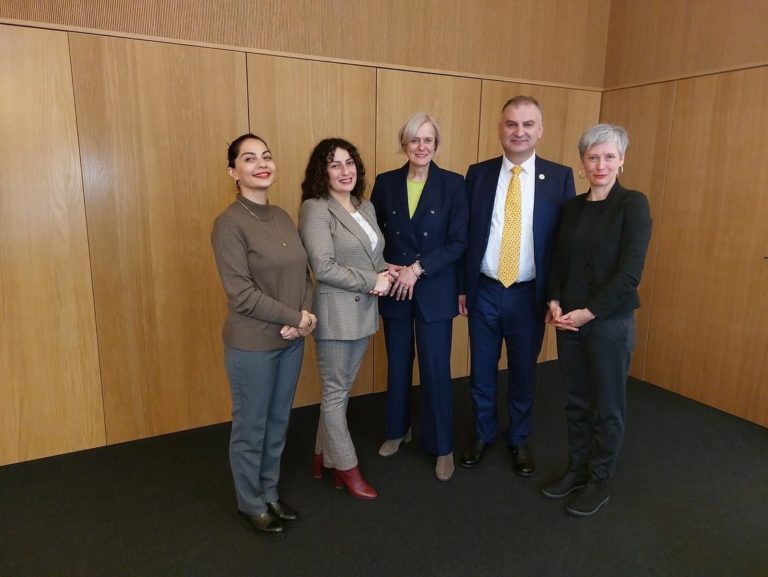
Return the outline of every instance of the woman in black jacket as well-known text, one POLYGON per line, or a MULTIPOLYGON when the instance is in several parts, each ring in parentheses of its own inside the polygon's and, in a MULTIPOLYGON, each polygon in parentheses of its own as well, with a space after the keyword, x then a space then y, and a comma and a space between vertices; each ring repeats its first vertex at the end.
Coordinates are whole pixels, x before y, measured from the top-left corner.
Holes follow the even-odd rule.
POLYGON ((585 132, 578 143, 583 167, 579 175, 588 179, 590 187, 586 194, 579 195, 565 204, 549 280, 547 322, 556 327, 559 363, 567 394, 567 411, 569 443, 569 466, 566 472, 543 488, 544 495, 551 498, 561 498, 575 491, 581 490, 566 508, 568 512, 577 516, 592 515, 609 500, 608 478, 613 474, 624 434, 626 406, 626 382, 635 339, 634 310, 640 306, 637 288, 640 281, 651 233, 651 218, 647 198, 640 192, 623 188, 616 177, 623 168, 625 152, 629 142, 626 131, 622 127, 599 123, 585 132))

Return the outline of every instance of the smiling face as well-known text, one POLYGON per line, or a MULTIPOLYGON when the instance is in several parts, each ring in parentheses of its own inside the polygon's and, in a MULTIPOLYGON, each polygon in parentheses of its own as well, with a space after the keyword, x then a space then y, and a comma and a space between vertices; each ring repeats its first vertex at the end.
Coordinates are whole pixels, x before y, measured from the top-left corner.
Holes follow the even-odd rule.
POLYGON ((584 154, 582 158, 582 164, 584 168, 585 174, 592 188, 610 189, 616 181, 619 169, 624 163, 624 156, 620 154, 616 143, 612 142, 606 142, 593 145, 584 154))
POLYGON ((239 181, 241 192, 247 192, 266 191, 273 183, 275 178, 276 166, 272 158, 271 152, 263 141, 253 138, 249 138, 241 143, 235 162, 235 166, 227 169, 232 180, 239 181))
POLYGON ((434 128, 430 122, 424 122, 420 127, 412 139, 403 146, 403 148, 410 162, 411 166, 420 167, 428 166, 432 160, 436 149, 436 133, 434 128))
POLYGON ((522 103, 517 105, 509 105, 503 110, 501 119, 498 126, 499 138, 506 157, 512 162, 517 165, 521 164, 533 154, 536 143, 543 133, 542 117, 539 109, 536 105, 529 103, 522 103))
POLYGON ((354 160, 350 155, 348 151, 340 147, 335 150, 332 158, 328 161, 327 170, 329 191, 343 194, 348 194, 352 192, 357 182, 357 168, 354 160))

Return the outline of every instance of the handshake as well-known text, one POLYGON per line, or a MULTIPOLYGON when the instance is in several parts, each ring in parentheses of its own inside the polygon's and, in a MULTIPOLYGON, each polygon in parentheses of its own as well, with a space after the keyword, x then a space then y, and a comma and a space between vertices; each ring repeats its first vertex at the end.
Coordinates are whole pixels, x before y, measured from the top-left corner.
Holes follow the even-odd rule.
POLYGON ((419 262, 420 261, 416 261, 412 264, 407 266, 388 264, 387 270, 383 271, 378 274, 377 281, 370 294, 377 296, 384 296, 388 295, 398 300, 412 299, 414 286, 424 271, 419 262))

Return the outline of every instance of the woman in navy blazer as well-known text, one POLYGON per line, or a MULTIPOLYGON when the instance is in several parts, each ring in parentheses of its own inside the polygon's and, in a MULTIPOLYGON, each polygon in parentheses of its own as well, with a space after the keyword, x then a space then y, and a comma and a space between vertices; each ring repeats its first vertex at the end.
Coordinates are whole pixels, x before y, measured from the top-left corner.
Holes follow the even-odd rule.
POLYGON ((577 517, 591 515, 610 499, 606 480, 613 474, 624 433, 626 405, 625 387, 635 340, 634 310, 640 306, 637 288, 640 281, 651 233, 651 220, 648 199, 638 191, 624 189, 617 179, 629 140, 623 127, 600 123, 586 131, 579 141, 579 151, 583 167, 579 175, 588 179, 590 190, 565 203, 549 279, 548 322, 557 328, 558 358, 567 397, 566 407, 569 441, 569 466, 566 472, 543 488, 544 495, 551 498, 561 498, 575 491, 581 490, 565 509, 577 517))
POLYGON ((453 473, 453 413, 450 363, 452 335, 452 320, 458 313, 458 284, 459 262, 466 248, 468 213, 463 176, 440 168, 432 161, 440 142, 439 126, 427 113, 417 112, 406 121, 399 132, 400 144, 409 161, 399 169, 380 174, 376 180, 370 199, 376 208, 377 220, 385 238, 385 258, 397 279, 388 296, 380 299, 379 310, 383 320, 388 357, 386 439, 379 452, 382 456, 394 455, 402 442, 411 440, 410 393, 415 350, 418 350, 422 405, 422 444, 426 451, 437 456, 436 475, 441 480, 449 480, 453 473))

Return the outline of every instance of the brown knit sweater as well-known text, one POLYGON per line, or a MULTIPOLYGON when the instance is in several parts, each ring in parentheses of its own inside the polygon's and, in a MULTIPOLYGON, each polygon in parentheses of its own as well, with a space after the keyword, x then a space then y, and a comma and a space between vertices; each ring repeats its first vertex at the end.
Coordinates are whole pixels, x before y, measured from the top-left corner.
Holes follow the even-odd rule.
POLYGON ((229 313, 223 328, 223 340, 226 345, 243 350, 264 351, 284 348, 296 342, 281 339, 280 330, 284 325, 298 326, 301 321, 301 309, 311 311, 312 287, 306 254, 293 221, 285 211, 275 205, 258 205, 239 195, 238 199, 216 218, 211 239, 219 275, 228 299, 229 313), (243 205, 255 214, 262 222, 258 221, 243 205))

